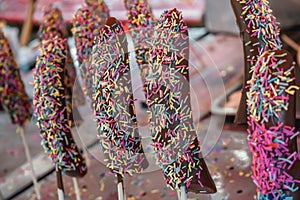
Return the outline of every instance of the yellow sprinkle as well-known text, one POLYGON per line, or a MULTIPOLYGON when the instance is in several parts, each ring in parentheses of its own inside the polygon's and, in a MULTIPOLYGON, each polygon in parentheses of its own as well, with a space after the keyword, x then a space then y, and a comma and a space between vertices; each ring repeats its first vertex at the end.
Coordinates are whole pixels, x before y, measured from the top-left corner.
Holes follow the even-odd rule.
POLYGON ((294 85, 290 86, 284 91, 291 95, 294 95, 295 94, 295 90, 299 90, 299 87, 294 85))

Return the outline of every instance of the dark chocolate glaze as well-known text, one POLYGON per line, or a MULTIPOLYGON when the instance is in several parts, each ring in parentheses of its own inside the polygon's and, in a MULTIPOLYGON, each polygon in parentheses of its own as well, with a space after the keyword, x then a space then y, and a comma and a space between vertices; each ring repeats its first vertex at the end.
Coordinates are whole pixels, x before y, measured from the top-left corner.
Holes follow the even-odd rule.
POLYGON ((95 48, 92 53, 93 55, 92 65, 96 74, 98 75, 98 80, 94 82, 94 93, 93 98, 95 102, 94 107, 98 122, 97 128, 98 128, 100 140, 100 144, 102 144, 102 139, 107 141, 111 145, 115 144, 118 149, 122 148, 121 152, 110 152, 109 148, 103 146, 104 153, 107 159, 107 167, 119 176, 123 177, 124 173, 133 174, 142 171, 148 167, 149 163, 145 156, 142 144, 141 137, 138 132, 133 93, 131 83, 131 79, 129 58, 127 40, 122 24, 114 17, 108 17, 105 24, 100 31, 100 35, 96 42, 95 48), (119 162, 115 160, 115 154, 127 154, 129 158, 124 158, 124 164, 121 159, 119 162), (98 58, 101 56, 108 56, 111 58, 104 61, 98 58), (107 126, 111 133, 109 133, 101 126, 107 126), (99 85, 97 81, 105 82, 105 85, 99 85), (115 107, 112 112, 107 111, 111 108, 111 106, 115 107), (114 141, 123 141, 123 143, 119 143, 114 141), (126 99, 126 104, 122 99, 126 99))
POLYGON ((65 40, 56 35, 53 39, 43 40, 41 47, 41 54, 37 61, 35 79, 35 114, 37 117, 37 124, 40 129, 40 135, 42 138, 42 144, 46 152, 52 159, 57 168, 67 175, 73 177, 82 177, 87 173, 87 169, 85 161, 78 148, 73 138, 69 124, 68 112, 66 108, 67 104, 65 94, 66 90, 64 81, 65 75, 66 45, 65 40), (56 45, 53 51, 49 53, 49 45, 56 45), (48 99, 53 99, 53 105, 49 107, 48 99), (54 84, 52 79, 56 79, 58 83, 54 84), (56 93, 51 92, 54 88, 56 93), (56 67, 54 71, 53 65, 56 67), (56 115, 52 115, 52 113, 56 113, 56 115))
MULTIPOLYGON (((295 127, 296 117, 296 95, 290 95, 289 100, 289 104, 288 109, 285 113, 284 122, 284 124, 293 127, 295 127)), ((275 50, 276 54, 281 54, 286 53, 287 55, 282 59, 286 59, 286 62, 285 62, 277 67, 284 69, 283 70, 285 71, 289 69, 292 65, 294 61, 293 58, 289 52, 285 50, 275 50)), ((291 175, 292 175, 294 179, 299 180, 300 180, 300 161, 298 158, 297 160, 290 170, 286 171, 291 175)), ((290 152, 294 152, 294 151, 298 152, 297 143, 297 137, 294 138, 294 139, 289 142, 288 147, 290 152)), ((292 196, 295 200, 300 199, 300 190, 299 188, 296 192, 292 192, 288 190, 284 190, 284 191, 287 195, 292 196)), ((295 81, 291 81, 289 85, 296 85, 295 81)), ((295 70, 293 70, 292 73, 291 77, 295 77, 295 70)), ((296 187, 300 187, 300 183, 296 183, 296 187)))
POLYGON ((246 4, 242 4, 236 0, 231 0, 231 4, 235 15, 237 24, 240 30, 240 34, 242 41, 243 45, 244 61, 244 76, 242 92, 241 98, 235 119, 235 123, 240 124, 247 124, 247 109, 246 98, 247 100, 246 94, 248 90, 245 86, 247 85, 247 81, 251 78, 251 74, 249 72, 251 65, 251 64, 248 59, 257 59, 258 53, 258 52, 257 48, 252 45, 260 41, 255 37, 250 37, 250 34, 246 32, 247 29, 251 31, 251 27, 247 28, 247 27, 244 21, 245 20, 241 14, 242 12, 242 7, 246 4), (251 45, 244 45, 249 41, 251 41, 251 45))
POLYGON ((152 134, 154 148, 158 156, 164 158, 158 160, 164 174, 167 184, 175 190, 180 179, 182 186, 186 181, 190 184, 185 184, 187 191, 190 192, 205 194, 216 193, 216 187, 200 151, 200 144, 193 126, 193 121, 191 108, 190 95, 189 70, 189 42, 188 31, 186 26, 179 11, 174 8, 163 14, 156 27, 157 34, 153 41, 153 46, 150 52, 152 62, 148 74, 149 78, 146 78, 146 95, 150 121, 152 134), (168 146, 170 153, 164 153, 162 146, 168 146), (159 123, 160 119, 165 121, 163 126, 159 123), (182 139, 177 140, 178 134, 182 135, 182 139), (195 164, 190 170, 188 166, 191 164, 195 164), (162 48, 169 45, 173 48, 165 48, 162 48), (168 100, 172 95, 173 101, 168 100), (173 38, 173 34, 176 34, 176 39, 173 38), (159 110, 164 113, 156 113, 159 110), (187 127, 186 131, 181 128, 187 127), (183 149, 186 142, 188 144, 183 149), (177 173, 175 169, 180 169, 177 173), (190 178, 191 182, 186 180, 190 178), (177 152, 175 157, 174 152, 177 152))

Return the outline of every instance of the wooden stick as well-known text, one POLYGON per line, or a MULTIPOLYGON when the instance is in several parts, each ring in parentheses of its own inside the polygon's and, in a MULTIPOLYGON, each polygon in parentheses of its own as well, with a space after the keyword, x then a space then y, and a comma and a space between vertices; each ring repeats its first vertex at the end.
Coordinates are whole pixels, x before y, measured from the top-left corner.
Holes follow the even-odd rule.
POLYGON ((282 40, 286 43, 296 51, 298 51, 300 46, 293 40, 288 36, 284 34, 282 36, 282 40))
POLYGON ((117 180, 118 195, 118 200, 124 200, 124 190, 123 183, 123 179, 121 175, 117 174, 117 178, 118 182, 117 180))
POLYGON ((181 199, 181 195, 180 190, 177 190, 177 196, 179 200, 181 199))
POLYGON ((77 178, 74 177, 72 178, 75 191, 76 196, 76 200, 81 200, 81 196, 78 184, 77 178))
POLYGON ((33 183, 35 192, 37 196, 37 199, 40 200, 41 198, 41 196, 38 183, 37 180, 34 168, 30 154, 30 153, 27 142, 25 136, 24 132, 24 128, 22 126, 18 126, 17 131, 15 132, 19 133, 22 139, 23 145, 25 149, 25 151, 26 157, 30 167, 31 172, 31 176, 33 183))
POLYGON ((20 45, 23 46, 27 45, 28 41, 29 43, 31 32, 32 32, 33 16, 35 8, 35 4, 36 0, 30 0, 29 5, 27 12, 26 18, 22 28, 21 36, 20 41, 20 45))
POLYGON ((57 184, 58 200, 64 200, 64 192, 63 181, 61 171, 58 167, 59 166, 56 166, 56 170, 57 184))
POLYGON ((181 189, 181 200, 187 200, 187 196, 186 189, 185 185, 182 185, 180 189, 181 189))
POLYGON ((0 190, 0 200, 4 200, 4 198, 0 190))
POLYGON ((0 20, 0 29, 4 29, 4 28, 6 25, 6 21, 4 20, 0 20))

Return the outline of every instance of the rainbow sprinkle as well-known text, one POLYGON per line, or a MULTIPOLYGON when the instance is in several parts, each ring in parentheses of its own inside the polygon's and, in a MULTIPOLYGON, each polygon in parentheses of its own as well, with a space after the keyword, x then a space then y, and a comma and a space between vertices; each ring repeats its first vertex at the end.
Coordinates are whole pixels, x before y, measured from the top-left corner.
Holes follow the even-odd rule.
POLYGON ((62 14, 60 10, 58 8, 52 7, 54 6, 50 4, 44 8, 44 13, 42 22, 40 25, 38 32, 38 36, 40 40, 46 40, 50 39, 54 36, 58 35, 61 37, 66 37, 67 35, 67 30, 63 22, 62 14))
POLYGON ((106 19, 110 16, 109 12, 110 13, 109 9, 104 0, 86 0, 86 3, 91 11, 93 15, 97 20, 97 23, 102 26, 103 24, 104 26, 106 19))
POLYGON ((249 68, 255 65, 258 58, 264 51, 268 50, 277 49, 281 49, 282 45, 279 35, 280 31, 279 24, 273 14, 270 8, 268 0, 231 0, 233 9, 234 9, 240 29, 241 34, 243 41, 245 69, 244 86, 241 100, 237 115, 235 121, 242 124, 247 124, 246 103, 246 95, 247 89, 244 87, 248 84, 246 83, 251 77, 251 73, 249 73, 249 68))
MULTIPOLYGON (((298 186, 299 180, 295 180, 289 172, 299 157, 297 150, 292 147, 296 146, 296 137, 299 133, 295 130, 294 99, 293 95, 298 88, 294 82, 295 76, 291 56, 285 51, 281 50, 282 44, 279 37, 280 31, 279 24, 274 16, 267 0, 232 0, 232 4, 237 17, 240 13, 239 24, 243 38, 245 58, 245 86, 242 99, 247 99, 247 104, 241 101, 241 105, 247 105, 247 116, 249 139, 248 143, 252 152, 252 169, 253 173, 252 178, 257 187, 257 191, 259 195, 258 199, 294 199, 290 194, 298 190, 298 186)), ((237 116, 243 118, 245 116, 237 116)))
POLYGON ((299 89, 295 84, 294 63, 292 65, 290 56, 287 51, 281 50, 271 50, 263 53, 259 58, 255 66, 251 68, 252 77, 248 82, 249 90, 247 94, 248 115, 248 122, 249 144, 252 155, 252 169, 253 173, 252 178, 257 187, 257 191, 261 195, 260 199, 267 199, 271 196, 276 199, 287 199, 280 196, 286 197, 285 191, 297 192, 298 188, 294 183, 300 183, 300 180, 295 180, 289 172, 299 157, 297 150, 289 146, 296 138, 299 133, 292 125, 287 125, 286 121, 289 120, 287 115, 289 107, 290 99, 293 98, 295 91, 299 89))
POLYGON ((46 40, 42 40, 41 45, 40 55, 37 59, 35 72, 34 75, 34 86, 35 90, 34 99, 34 113, 37 120, 37 126, 40 130, 40 135, 42 139, 41 143, 45 151, 52 159, 53 163, 55 163, 58 168, 64 171, 67 175, 74 176, 83 176, 86 174, 87 170, 84 160, 78 150, 70 129, 66 104, 64 78, 65 72, 64 66, 66 61, 67 51, 66 39, 62 39, 59 35, 46 40))
POLYGON ((11 48, 8 40, 5 36, 1 29, 0 31, 0 90, 0 102, 4 108, 6 112, 10 115, 11 120, 13 124, 17 124, 23 126, 25 122, 29 121, 32 115, 32 108, 27 95, 25 89, 19 70, 18 66, 15 60, 14 55, 11 48))
MULTIPOLYGON (((65 67, 64 83, 65 87, 65 95, 68 114, 69 123, 72 128, 75 124, 73 116, 73 112, 74 110, 77 114, 79 120, 81 118, 79 112, 77 112, 77 106, 84 104, 84 95, 80 87, 75 86, 76 76, 77 78, 76 70, 73 64, 73 61, 70 55, 70 51, 66 39, 67 53, 67 61, 65 67)), ((56 36, 66 38, 67 36, 67 31, 64 25, 61 11, 57 8, 54 8, 51 4, 45 8, 43 20, 42 24, 40 26, 38 34, 41 41, 50 39, 56 36)))
POLYGON ((150 57, 149 51, 154 28, 155 24, 155 20, 152 14, 152 11, 150 6, 146 0, 126 0, 125 3, 128 13, 128 20, 129 26, 135 49, 136 56, 136 60, 141 71, 142 80, 145 86, 145 81, 144 77, 146 76, 150 57))
POLYGON ((105 26, 101 29, 99 37, 93 49, 92 56, 92 65, 94 72, 93 82, 94 88, 94 110, 98 126, 98 136, 102 150, 103 150, 106 158, 107 167, 116 173, 122 176, 126 173, 130 175, 140 172, 148 166, 148 162, 145 157, 142 146, 141 139, 138 133, 132 88, 131 85, 131 79, 126 36, 122 26, 115 18, 108 18, 105 26))
POLYGON ((189 44, 188 29, 183 20, 182 13, 175 9, 163 12, 157 24, 153 38, 152 45, 149 53, 152 57, 149 67, 149 74, 145 77, 146 83, 146 95, 148 108, 150 127, 152 135, 153 145, 156 155, 157 161, 163 172, 167 183, 172 189, 180 189, 180 185, 185 185, 188 191, 192 191, 196 193, 213 193, 217 191, 203 158, 201 158, 200 147, 193 124, 190 100, 189 69, 189 44))
POLYGON ((276 20, 271 9, 267 0, 236 0, 242 8, 240 18, 243 21, 241 25, 241 31, 248 39, 244 43, 247 49, 247 62, 249 62, 251 66, 255 65, 258 58, 262 53, 268 50, 277 49, 281 49, 282 43, 279 36, 280 32, 279 24, 276 20))
POLYGON ((74 16, 73 23, 73 27, 72 31, 75 38, 75 44, 77 51, 78 60, 80 68, 81 73, 81 77, 83 81, 83 90, 86 95, 92 100, 92 95, 93 91, 91 74, 93 74, 88 70, 89 66, 89 58, 91 54, 92 49, 95 37, 99 35, 100 25, 97 21, 97 18, 94 16, 89 8, 81 8, 83 9, 78 9, 74 16))

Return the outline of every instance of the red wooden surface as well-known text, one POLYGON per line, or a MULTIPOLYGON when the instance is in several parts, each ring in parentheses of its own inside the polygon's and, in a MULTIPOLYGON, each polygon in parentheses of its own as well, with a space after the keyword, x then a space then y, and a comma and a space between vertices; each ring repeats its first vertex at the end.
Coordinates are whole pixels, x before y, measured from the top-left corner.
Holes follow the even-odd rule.
MULTIPOLYGON (((187 22, 191 24, 197 24, 201 22, 204 10, 205 4, 205 0, 176 0, 172 1, 162 0, 147 0, 153 9, 154 16, 158 18, 163 10, 175 7, 182 11, 187 22)), ((68 22, 73 19, 73 13, 79 8, 84 5, 84 0, 37 0, 36 10, 35 11, 33 20, 35 24, 39 24, 42 19, 43 9, 52 2, 56 6, 62 10, 63 15, 64 19, 68 22)), ((27 10, 29 0, 2 0, 0 3, 0 19, 2 19, 13 22, 23 22, 25 18, 27 10)), ((107 4, 111 11, 111 15, 121 20, 127 20, 127 12, 124 6, 123 0, 106 0, 107 4)))

